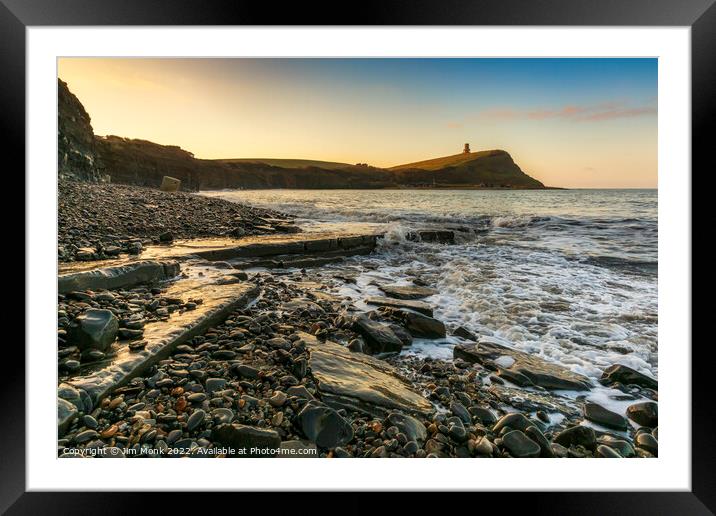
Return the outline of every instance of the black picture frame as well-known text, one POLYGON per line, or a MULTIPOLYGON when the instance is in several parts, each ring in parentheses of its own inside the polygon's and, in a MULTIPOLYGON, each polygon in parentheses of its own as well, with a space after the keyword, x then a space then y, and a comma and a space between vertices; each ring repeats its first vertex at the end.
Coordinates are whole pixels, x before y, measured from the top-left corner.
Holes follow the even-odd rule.
MULTIPOLYGON (((17 156, 15 169, 5 168, 6 175, 25 168, 25 32, 28 26, 144 25, 420 25, 641 26, 685 26, 691 28, 692 116, 692 171, 684 171, 684 180, 690 180, 693 195, 706 195, 693 183, 714 169, 710 154, 716 117, 716 0, 445 0, 365 1, 355 5, 323 2, 274 4, 234 0, 127 0, 110 2, 98 0, 0 0, 0 56, 2 76, 0 83, 0 121, 4 156, 17 156)), ((692 368, 692 488, 691 492, 498 494, 492 503, 526 503, 536 514, 713 514, 716 509, 716 476, 714 472, 716 450, 711 391, 707 383, 712 367, 707 355, 711 341, 683 343, 685 353, 691 344, 692 368)), ((105 514, 134 512, 140 508, 129 493, 25 493, 25 365, 25 353, 21 346, 4 342, 4 362, 16 365, 5 369, 0 391, 2 422, 0 445, 0 511, 10 514, 105 514)), ((312 507, 312 512, 364 512, 377 510, 364 496, 349 494, 341 497, 340 507, 312 507)), ((709 204, 692 197, 693 235, 698 235, 699 221, 714 221, 713 215, 704 213, 709 204)), ((179 495, 161 501, 168 511, 177 503, 186 513, 199 498, 179 495)), ((711 304, 693 302, 692 321, 705 320, 711 304)), ((242 507, 268 504, 267 496, 242 501, 242 507)), ((692 252, 692 270, 710 254, 692 252)), ((429 498, 415 495, 411 498, 427 513, 429 498)), ((304 495, 292 495, 296 508, 304 503, 304 495)), ((481 498, 480 511, 492 506, 481 498)), ((294 512, 293 505, 281 510, 294 512)))

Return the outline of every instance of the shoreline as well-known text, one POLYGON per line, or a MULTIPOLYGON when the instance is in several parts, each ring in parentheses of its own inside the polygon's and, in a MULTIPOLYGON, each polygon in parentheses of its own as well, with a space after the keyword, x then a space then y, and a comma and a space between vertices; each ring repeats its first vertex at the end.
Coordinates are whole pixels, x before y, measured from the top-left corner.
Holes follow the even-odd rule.
MULTIPOLYGON (((283 253, 260 257, 275 261, 275 269, 256 268, 250 263, 232 263, 233 257, 173 256, 182 272, 167 280, 95 290, 70 291, 61 297, 60 352, 63 386, 60 404, 75 415, 65 424, 57 455, 72 456, 79 450, 121 450, 116 456, 147 456, 198 455, 213 449, 304 450, 306 455, 328 457, 648 457, 657 455, 656 380, 623 368, 605 375, 602 382, 618 391, 636 407, 618 415, 596 404, 564 396, 562 391, 595 387, 595 381, 574 375, 561 366, 515 350, 475 343, 482 340, 464 328, 450 328, 432 316, 431 285, 414 278, 413 284, 381 284, 382 296, 367 311, 357 308, 351 299, 336 293, 340 282, 351 281, 334 268, 327 272, 317 262, 292 266, 283 253), (81 385, 81 368, 100 370, 115 362, 117 340, 102 354, 67 352, 78 317, 90 310, 116 311, 126 356, 142 352, 141 341, 161 328, 170 328, 177 317, 191 318, 198 307, 211 305, 211 293, 199 300, 187 294, 176 298, 169 291, 190 280, 222 293, 227 285, 245 285, 256 296, 180 342, 161 341, 162 357, 94 400, 81 385), (414 342, 448 337, 456 341, 451 361, 409 354, 414 342)), ((285 234, 268 229, 280 223, 259 228, 251 238, 285 234)), ((146 228, 149 247, 153 245, 155 227, 146 228)), ((312 250, 318 257, 331 251, 329 245, 312 250)), ((249 214, 269 213, 278 218, 279 213, 253 209, 249 214)), ((113 210, 107 198, 99 209, 113 210)), ((147 250, 143 246, 135 258, 140 261, 147 250)), ((91 233, 102 239, 102 227, 91 233)), ((187 213, 177 205, 174 215, 187 213)), ((105 188, 89 185, 89 191, 105 188)))

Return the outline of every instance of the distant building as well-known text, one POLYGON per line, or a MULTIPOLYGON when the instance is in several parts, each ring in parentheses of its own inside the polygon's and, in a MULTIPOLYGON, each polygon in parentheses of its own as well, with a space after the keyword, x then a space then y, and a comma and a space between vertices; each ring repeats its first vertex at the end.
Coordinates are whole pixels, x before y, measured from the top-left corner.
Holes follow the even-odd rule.
POLYGON ((464 146, 463 153, 468 154, 471 152, 469 143, 465 143, 464 146))

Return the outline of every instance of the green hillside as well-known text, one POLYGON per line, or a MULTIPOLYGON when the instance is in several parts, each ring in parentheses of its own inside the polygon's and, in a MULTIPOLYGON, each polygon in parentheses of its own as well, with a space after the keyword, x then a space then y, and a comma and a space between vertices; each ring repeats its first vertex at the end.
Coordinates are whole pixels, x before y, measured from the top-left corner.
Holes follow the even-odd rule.
POLYGON ((327 169, 332 169, 354 167, 355 165, 345 163, 314 160, 298 159, 264 158, 240 158, 236 159, 225 159, 215 160, 225 163, 250 163, 263 164, 285 168, 289 169, 293 169, 313 167, 327 169))
POLYGON ((465 164, 476 159, 500 155, 505 153, 505 151, 499 150, 488 150, 468 153, 462 153, 454 155, 400 165, 388 168, 388 170, 394 170, 417 169, 434 171, 448 167, 453 167, 465 164))

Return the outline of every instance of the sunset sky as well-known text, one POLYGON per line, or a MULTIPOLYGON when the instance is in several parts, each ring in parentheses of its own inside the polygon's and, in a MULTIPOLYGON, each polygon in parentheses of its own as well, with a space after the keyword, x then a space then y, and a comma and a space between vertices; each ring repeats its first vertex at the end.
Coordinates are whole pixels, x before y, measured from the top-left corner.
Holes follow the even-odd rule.
POLYGON ((63 58, 58 63, 59 75, 88 110, 96 135, 112 134, 180 146, 201 158, 300 158, 388 166, 459 153, 468 141, 473 151, 497 148, 507 150, 524 171, 550 186, 600 188, 657 187, 657 59, 187 59, 63 58))

